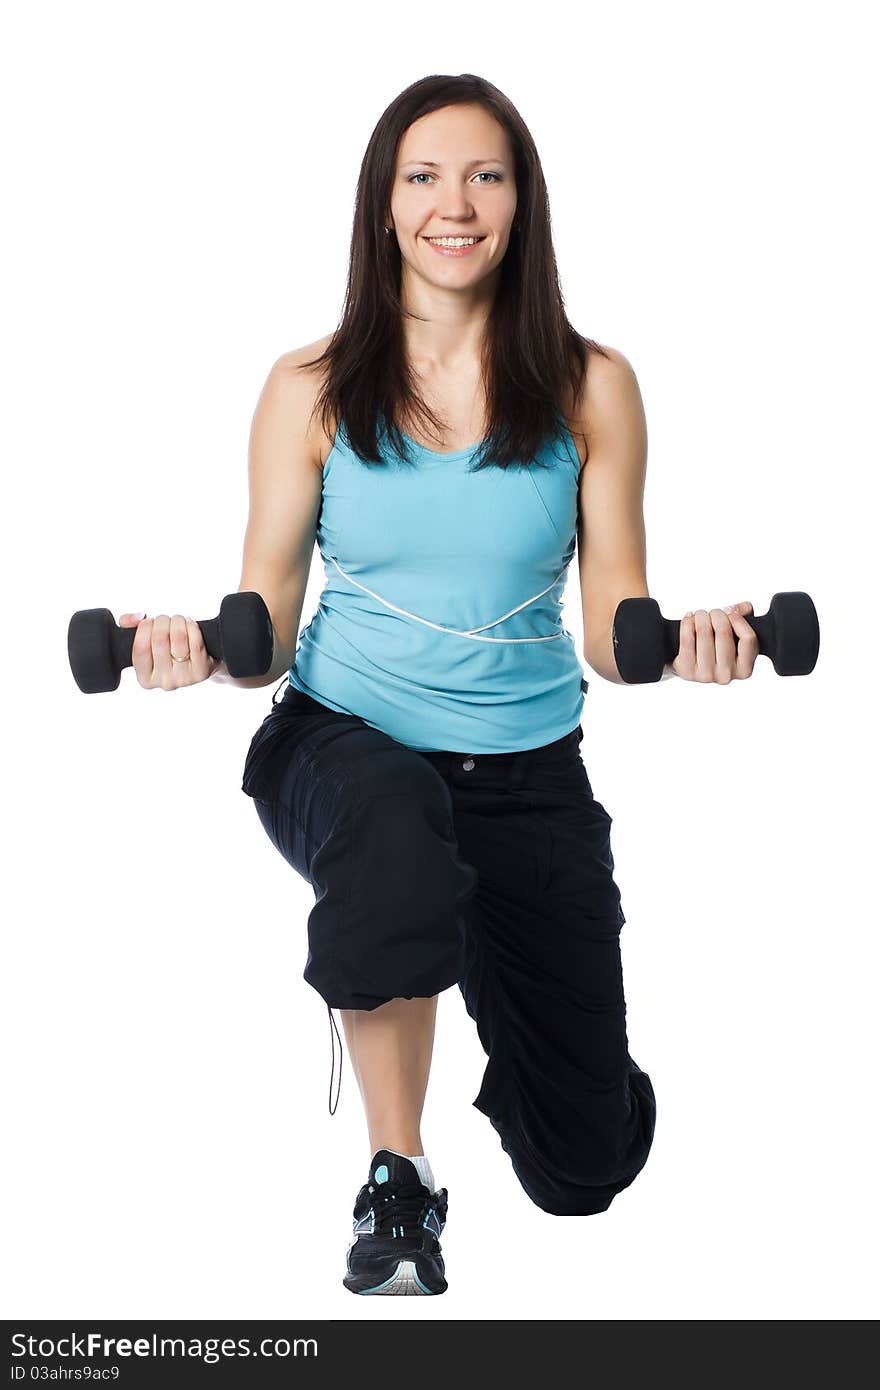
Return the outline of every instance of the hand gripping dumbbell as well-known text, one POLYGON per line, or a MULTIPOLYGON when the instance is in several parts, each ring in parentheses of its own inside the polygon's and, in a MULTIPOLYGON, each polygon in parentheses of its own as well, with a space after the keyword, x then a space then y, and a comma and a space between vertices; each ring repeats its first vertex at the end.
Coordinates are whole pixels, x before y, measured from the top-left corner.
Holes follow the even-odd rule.
MULTIPOLYGON (((647 596, 623 599, 617 606, 612 628, 613 648, 617 668, 625 683, 653 683, 661 679, 665 665, 672 663, 678 654, 680 643, 680 621, 663 618, 656 600, 647 596)), ((816 609, 808 594, 798 591, 788 591, 774 594, 767 614, 759 616, 753 615, 744 617, 757 634, 759 654, 769 656, 778 675, 805 675, 814 669, 819 651, 819 627, 816 609)))
MULTIPOLYGON (((246 591, 226 595, 222 600, 218 618, 197 621, 208 652, 215 659, 224 661, 231 677, 259 676, 269 670, 274 655, 274 635, 271 617, 261 594, 246 591)), ((119 684, 122 669, 132 665, 132 653, 137 627, 121 628, 108 608, 96 608, 74 612, 68 627, 68 656, 74 679, 83 693, 95 693, 115 690, 119 684)))

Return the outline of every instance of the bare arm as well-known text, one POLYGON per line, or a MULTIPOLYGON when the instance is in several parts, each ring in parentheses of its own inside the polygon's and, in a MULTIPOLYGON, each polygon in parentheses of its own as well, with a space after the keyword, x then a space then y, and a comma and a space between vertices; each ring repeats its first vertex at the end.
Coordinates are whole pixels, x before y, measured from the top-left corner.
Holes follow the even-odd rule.
POLYGON ((315 343, 281 356, 273 365, 264 384, 252 420, 248 453, 249 513, 243 547, 242 568, 238 592, 255 591, 262 596, 271 615, 276 651, 269 671, 260 676, 238 678, 230 676, 224 662, 213 673, 211 678, 250 690, 276 683, 293 662, 306 587, 314 551, 322 488, 319 448, 309 419, 315 399, 316 384, 313 372, 297 370, 297 364, 317 356, 315 343))
POLYGON ((643 506, 647 461, 647 429, 643 403, 635 372, 623 353, 607 347, 611 360, 595 356, 590 362, 579 412, 588 444, 588 459, 580 474, 578 512, 578 557, 584 629, 584 656, 591 668, 611 682, 623 684, 613 656, 612 627, 617 605, 625 597, 649 597, 646 570, 646 542, 643 506))

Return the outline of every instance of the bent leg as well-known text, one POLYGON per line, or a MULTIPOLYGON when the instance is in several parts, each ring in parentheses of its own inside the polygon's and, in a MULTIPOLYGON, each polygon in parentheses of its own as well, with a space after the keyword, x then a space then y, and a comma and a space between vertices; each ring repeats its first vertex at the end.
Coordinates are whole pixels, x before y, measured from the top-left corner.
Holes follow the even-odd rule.
POLYGON ((614 880, 609 834, 611 819, 597 800, 581 795, 564 807, 524 803, 520 814, 506 817, 504 846, 486 834, 477 817, 467 815, 456 822, 461 849, 479 865, 480 886, 473 916, 474 954, 460 988, 489 1059, 480 1093, 473 1102, 490 1120, 525 1192, 544 1211, 567 1216, 605 1211, 617 1193, 630 1184, 646 1162, 654 1134, 656 1104, 650 1077, 628 1055, 619 937, 625 919, 614 880))
POLYGON ((294 869, 312 885, 316 901, 308 917, 308 958, 303 975, 331 1008, 373 1010, 392 999, 431 998, 460 980, 466 946, 462 907, 476 890, 477 872, 458 855, 450 793, 444 781, 422 757, 356 717, 330 712, 326 716, 288 721, 276 731, 274 747, 249 782, 260 819, 271 840, 294 869))

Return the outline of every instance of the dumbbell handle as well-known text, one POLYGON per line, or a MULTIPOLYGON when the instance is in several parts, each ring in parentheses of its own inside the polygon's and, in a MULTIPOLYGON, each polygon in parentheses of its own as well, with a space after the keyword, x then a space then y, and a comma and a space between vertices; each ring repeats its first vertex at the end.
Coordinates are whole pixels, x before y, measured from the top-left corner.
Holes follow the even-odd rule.
MULTIPOLYGON (((138 627, 121 627, 116 623, 109 634, 112 654, 120 670, 133 666, 133 646, 138 627)), ((223 651, 220 632, 220 618, 216 617, 211 619, 196 620, 201 632, 208 655, 217 660, 223 660, 223 651)))
MULTIPOLYGON (((775 639, 775 625, 773 613, 769 612, 762 615, 742 615, 755 632, 758 639, 758 654, 767 654, 772 652, 775 639)), ((671 664, 679 653, 681 637, 680 620, 663 618, 663 638, 665 662, 671 664)), ((735 643, 738 637, 734 631, 735 643)))

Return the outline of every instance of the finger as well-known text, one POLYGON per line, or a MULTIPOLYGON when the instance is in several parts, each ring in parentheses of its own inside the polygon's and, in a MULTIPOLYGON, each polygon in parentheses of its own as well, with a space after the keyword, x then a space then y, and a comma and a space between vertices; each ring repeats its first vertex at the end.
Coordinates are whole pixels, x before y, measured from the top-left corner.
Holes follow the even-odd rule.
POLYGON ((182 615, 176 614, 171 617, 169 637, 172 674, 177 681, 182 676, 189 678, 190 674, 187 665, 188 661, 191 656, 190 643, 187 619, 182 615))
POLYGON ((147 689, 151 684, 153 675, 152 638, 152 630, 153 620, 145 619, 139 622, 133 641, 132 652, 132 664, 135 669, 139 683, 147 689))
POLYGON ((715 661, 714 682, 720 684, 728 684, 734 677, 736 666, 736 645, 733 627, 726 611, 719 608, 712 608, 709 615, 714 631, 715 661))
POLYGON ((734 678, 739 679, 748 678, 752 673, 759 650, 758 638, 754 628, 738 609, 743 606, 752 607, 748 605, 735 605, 729 616, 737 641, 735 674, 734 678))
POLYGON ((695 679, 706 683, 714 681, 715 661, 715 641, 714 628, 707 610, 695 610, 694 615, 696 655, 695 679))
POLYGON ((213 659, 208 653, 199 624, 194 620, 188 618, 187 623, 189 638, 189 647, 191 655, 192 665, 194 672, 198 678, 205 678, 210 672, 213 659))
POLYGON ((153 680, 163 689, 172 689, 170 650, 170 628, 171 620, 169 615, 161 614, 153 618, 151 644, 154 673, 153 680))
POLYGON ((693 611, 687 611, 680 620, 679 651, 673 663, 673 668, 677 674, 687 679, 694 679, 696 658, 695 651, 695 639, 694 616, 693 611))

